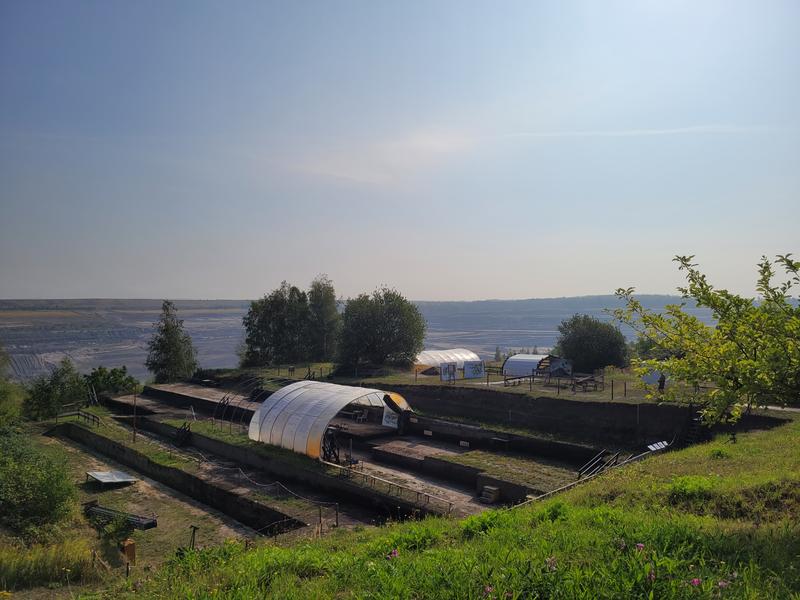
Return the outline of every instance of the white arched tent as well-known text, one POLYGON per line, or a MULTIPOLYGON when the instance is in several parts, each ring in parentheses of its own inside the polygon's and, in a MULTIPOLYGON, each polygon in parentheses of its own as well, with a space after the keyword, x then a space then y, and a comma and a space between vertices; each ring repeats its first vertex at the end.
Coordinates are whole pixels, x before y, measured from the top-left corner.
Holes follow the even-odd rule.
POLYGON ((331 420, 349 404, 380 407, 388 406, 393 410, 411 410, 402 395, 375 389, 346 386, 317 381, 305 380, 293 383, 278 390, 268 397, 255 412, 250 422, 249 439, 285 448, 312 458, 319 458, 324 434, 331 420))
POLYGON ((438 350, 425 350, 418 355, 415 362, 417 366, 431 368, 437 368, 443 363, 456 363, 458 369, 464 369, 464 361, 481 361, 480 357, 474 352, 470 350, 462 348, 454 348, 456 349, 438 350))
POLYGON ((509 377, 519 377, 530 376, 533 371, 537 370, 540 362, 547 357, 547 355, 529 354, 516 354, 507 358, 503 364, 502 371, 504 376, 509 377))

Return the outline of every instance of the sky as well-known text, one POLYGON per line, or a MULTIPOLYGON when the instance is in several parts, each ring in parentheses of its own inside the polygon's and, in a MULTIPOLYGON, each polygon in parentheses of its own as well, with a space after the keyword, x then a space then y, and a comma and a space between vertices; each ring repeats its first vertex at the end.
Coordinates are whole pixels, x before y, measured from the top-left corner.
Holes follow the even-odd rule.
POLYGON ((417 300, 459 300, 604 294, 629 285, 644 293, 671 293, 682 281, 671 257, 691 253, 715 285, 752 296, 759 257, 800 251, 800 4, 794 0, 539 2, 336 1, 270 2, 4 0, 0 5, 0 298, 256 298, 287 280, 301 286, 325 272, 344 298, 386 284, 417 300))

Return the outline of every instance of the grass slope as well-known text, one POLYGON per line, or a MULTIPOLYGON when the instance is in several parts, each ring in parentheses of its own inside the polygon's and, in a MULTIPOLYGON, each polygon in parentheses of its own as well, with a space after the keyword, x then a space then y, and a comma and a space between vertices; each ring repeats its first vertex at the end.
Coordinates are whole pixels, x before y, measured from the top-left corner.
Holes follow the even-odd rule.
MULTIPOLYGON (((800 420, 777 429, 740 435, 738 444, 727 444, 722 440, 659 456, 606 475, 549 501, 505 511, 491 511, 459 522, 436 518, 353 532, 341 531, 319 540, 284 547, 274 542, 249 551, 237 542, 175 558, 149 579, 128 584, 137 588, 136 597, 154 598, 650 598, 800 598, 800 455, 797 451, 800 420)), ((123 595, 125 590, 113 590, 112 596, 123 595)))

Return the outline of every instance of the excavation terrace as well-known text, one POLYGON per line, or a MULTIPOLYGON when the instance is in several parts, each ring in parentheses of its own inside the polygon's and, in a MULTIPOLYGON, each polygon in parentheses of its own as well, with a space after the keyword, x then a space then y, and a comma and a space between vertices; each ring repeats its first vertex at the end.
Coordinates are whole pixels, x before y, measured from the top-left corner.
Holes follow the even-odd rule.
MULTIPOLYGON (((465 517, 492 506, 521 504, 578 484, 621 464, 700 439, 706 432, 698 427, 696 411, 686 406, 583 401, 570 398, 532 397, 492 387, 481 388, 383 383, 380 390, 291 379, 245 380, 206 379, 201 381, 146 386, 142 394, 99 398, 101 406, 88 409, 101 420, 74 418, 58 425, 54 433, 85 446, 137 473, 199 500, 263 535, 321 535, 335 527, 354 527, 431 514, 465 517), (260 406, 276 418, 273 410, 292 389, 314 389, 315 385, 330 395, 342 387, 347 398, 372 393, 371 404, 341 402, 330 419, 323 419, 324 437, 299 444, 299 422, 308 422, 308 406, 302 405, 301 416, 289 416, 298 428, 291 441, 262 438, 260 406), (380 400, 381 393, 404 409, 393 414, 380 400), (168 455, 169 465, 159 458, 168 455)), ((741 420, 740 428, 772 426, 781 422, 773 417, 753 415, 741 420)))

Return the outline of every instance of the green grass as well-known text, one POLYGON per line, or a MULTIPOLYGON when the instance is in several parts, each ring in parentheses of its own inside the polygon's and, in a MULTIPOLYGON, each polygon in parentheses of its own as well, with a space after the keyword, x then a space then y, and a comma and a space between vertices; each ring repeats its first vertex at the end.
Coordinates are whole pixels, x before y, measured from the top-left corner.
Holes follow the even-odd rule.
MULTIPOLYGON (((276 459, 296 465, 300 468, 318 471, 326 469, 320 462, 289 450, 271 445, 252 441, 242 429, 236 426, 230 428, 228 422, 215 424, 208 420, 199 420, 190 422, 191 430, 196 433, 234 445, 246 448, 251 452, 269 459, 276 459)), ((177 428, 183 425, 184 421, 179 419, 166 419, 162 422, 177 428)))
POLYGON ((143 582, 135 597, 159 598, 611 598, 800 598, 800 452, 800 420, 773 430, 740 434, 737 445, 718 441, 659 456, 604 475, 555 498, 506 511, 489 511, 460 522, 437 518, 352 532, 340 531, 323 539, 284 547, 273 544, 247 551, 237 542, 176 558, 143 582))
POLYGON ((525 455, 510 453, 492 452, 481 450, 472 450, 461 454, 450 454, 439 457, 445 460, 455 463, 477 468, 491 476, 507 481, 528 487, 537 492, 544 493, 555 489, 576 479, 575 469, 561 463, 539 459, 535 460, 525 455))

